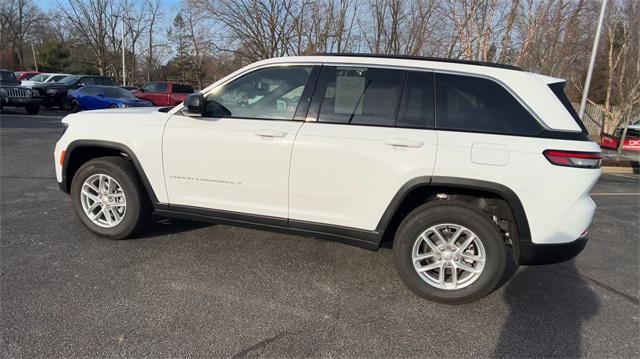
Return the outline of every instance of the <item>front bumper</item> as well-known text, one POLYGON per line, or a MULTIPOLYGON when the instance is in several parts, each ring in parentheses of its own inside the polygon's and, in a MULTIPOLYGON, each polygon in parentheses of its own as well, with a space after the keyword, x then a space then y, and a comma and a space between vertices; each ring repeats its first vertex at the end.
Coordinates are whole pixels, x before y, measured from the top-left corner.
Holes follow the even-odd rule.
POLYGON ((575 257, 585 248, 588 241, 588 234, 585 234, 574 241, 565 243, 547 244, 536 244, 529 241, 520 241, 514 249, 516 252, 515 257, 519 265, 536 265, 557 263, 569 260, 575 257))
POLYGON ((2 106, 17 107, 23 107, 29 105, 41 104, 42 99, 38 97, 20 97, 2 96, 0 99, 2 106))

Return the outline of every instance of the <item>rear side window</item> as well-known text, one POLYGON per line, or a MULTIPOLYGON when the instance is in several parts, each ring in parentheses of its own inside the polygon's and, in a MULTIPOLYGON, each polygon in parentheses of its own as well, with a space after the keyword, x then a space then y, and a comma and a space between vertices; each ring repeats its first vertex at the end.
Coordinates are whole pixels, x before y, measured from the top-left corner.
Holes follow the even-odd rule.
POLYGON ((318 118, 318 122, 338 123, 383 126, 395 126, 396 115, 405 74, 404 70, 398 70, 358 67, 339 67, 325 66, 322 70, 320 85, 320 90, 323 95, 318 118))
POLYGON ((108 86, 112 86, 116 85, 112 79, 103 77, 99 77, 94 79, 97 85, 108 86))
POLYGON ((433 72, 422 72, 412 71, 408 73, 406 83, 403 90, 397 120, 397 127, 418 128, 434 128, 435 115, 434 96, 434 76, 433 72))
POLYGON ((79 84, 90 85, 96 85, 95 79, 92 77, 84 77, 79 80, 79 84))
POLYGON ((175 93, 192 93, 195 91, 194 90, 191 86, 187 85, 177 84, 173 84, 172 88, 172 92, 175 93))
POLYGON ((79 90, 78 91, 86 95, 93 96, 95 96, 99 94, 100 93, 100 89, 94 86, 86 86, 84 87, 83 87, 79 90))
POLYGON ((436 95, 436 125, 438 129, 517 135, 535 135, 540 133, 543 129, 537 121, 504 87, 492 80, 469 76, 437 73, 435 87, 436 95))

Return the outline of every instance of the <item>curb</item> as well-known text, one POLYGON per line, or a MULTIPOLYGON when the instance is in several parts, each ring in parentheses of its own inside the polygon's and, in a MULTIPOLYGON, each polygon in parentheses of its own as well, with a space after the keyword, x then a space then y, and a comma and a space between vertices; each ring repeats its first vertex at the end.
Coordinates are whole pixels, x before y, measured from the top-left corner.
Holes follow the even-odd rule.
POLYGON ((638 170, 637 168, 629 167, 618 167, 608 166, 604 166, 602 167, 602 171, 603 173, 622 174, 632 174, 637 172, 638 170))

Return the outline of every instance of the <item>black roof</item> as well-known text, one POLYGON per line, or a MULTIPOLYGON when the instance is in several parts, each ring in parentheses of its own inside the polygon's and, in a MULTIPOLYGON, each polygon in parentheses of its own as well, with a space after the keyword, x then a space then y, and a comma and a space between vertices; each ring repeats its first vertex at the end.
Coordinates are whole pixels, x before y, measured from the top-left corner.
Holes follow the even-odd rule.
POLYGON ((512 70, 523 71, 522 68, 512 65, 498 63, 478 61, 458 59, 454 59, 434 57, 429 57, 405 55, 374 54, 360 53, 319 53, 316 55, 327 56, 359 57, 389 58, 394 59, 421 60, 425 61, 442 62, 464 64, 499 68, 512 70))

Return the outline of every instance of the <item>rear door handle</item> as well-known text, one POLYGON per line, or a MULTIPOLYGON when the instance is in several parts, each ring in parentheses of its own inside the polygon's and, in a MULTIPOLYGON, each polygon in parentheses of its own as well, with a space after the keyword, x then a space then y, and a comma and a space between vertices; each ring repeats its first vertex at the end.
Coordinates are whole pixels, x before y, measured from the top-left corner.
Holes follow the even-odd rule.
POLYGON ((260 130, 253 132, 256 136, 272 138, 282 138, 286 136, 287 132, 280 131, 264 130, 260 130))
POLYGON ((383 141, 387 145, 397 147, 418 148, 422 147, 425 143, 422 141, 417 141, 405 139, 387 139, 383 141))

